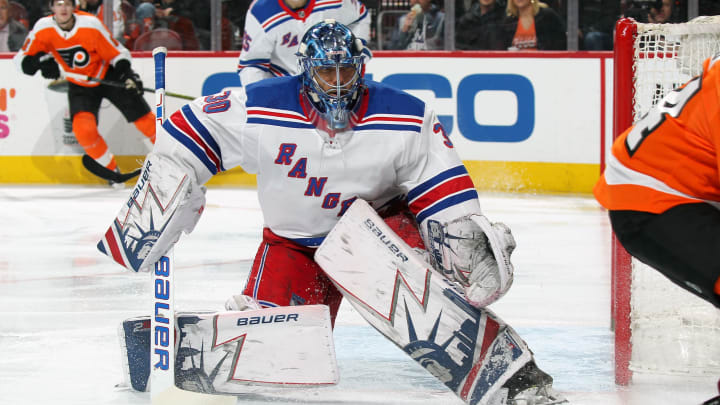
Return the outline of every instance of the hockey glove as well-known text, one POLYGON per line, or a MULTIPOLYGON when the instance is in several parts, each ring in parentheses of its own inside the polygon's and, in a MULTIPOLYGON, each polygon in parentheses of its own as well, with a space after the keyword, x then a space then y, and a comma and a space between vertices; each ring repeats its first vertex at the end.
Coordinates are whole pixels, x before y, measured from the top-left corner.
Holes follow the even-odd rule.
POLYGON ((45 55, 45 53, 40 53, 36 55, 29 55, 24 57, 21 64, 22 71, 27 75, 31 76, 35 74, 40 68, 40 64, 39 60, 41 56, 45 55))
POLYGON ((125 85, 126 90, 135 93, 142 95, 144 91, 143 84, 138 74, 133 71, 130 65, 130 62, 124 59, 122 59, 115 64, 115 75, 119 81, 125 85))
POLYGON ((50 55, 41 52, 35 55, 29 55, 22 59, 21 67, 24 73, 31 76, 35 74, 40 69, 43 77, 50 79, 56 79, 60 77, 60 73, 59 68, 52 55, 50 55))
POLYGON ((444 225, 432 220, 428 222, 428 237, 432 260, 435 267, 447 277, 461 284, 464 288, 468 302, 477 307, 484 307, 500 298, 511 286, 513 279, 513 266, 509 258, 516 245, 509 228, 501 223, 492 223, 482 215, 471 215, 459 218, 444 225))
POLYGON ((40 58, 39 64, 42 76, 47 79, 58 79, 60 76, 60 71, 59 67, 57 63, 52 56, 48 57, 40 58))

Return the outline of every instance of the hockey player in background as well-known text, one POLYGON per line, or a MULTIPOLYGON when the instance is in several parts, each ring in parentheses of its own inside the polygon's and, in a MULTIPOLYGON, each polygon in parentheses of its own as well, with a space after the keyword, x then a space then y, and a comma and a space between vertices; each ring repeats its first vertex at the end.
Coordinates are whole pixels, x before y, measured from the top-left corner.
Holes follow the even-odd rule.
MULTIPOLYGON (((702 74, 692 79, 683 86, 670 92, 642 118, 615 140, 604 172, 595 186, 594 194, 599 203, 608 210, 612 228, 618 240, 629 254, 660 272, 674 283, 720 309, 720 157, 718 150, 720 142, 720 54, 704 62, 702 74)), ((720 395, 705 404, 720 405, 720 395)))
MULTIPOLYGON (((297 305, 327 304, 334 322, 343 296, 313 258, 315 250, 352 204, 360 199, 368 201, 394 231, 411 246, 428 253, 438 272, 460 286, 468 303, 479 309, 499 299, 513 283, 510 256, 516 244, 509 228, 499 223, 491 223, 482 216, 477 191, 435 113, 422 101, 402 91, 364 79, 364 44, 345 26, 330 19, 310 27, 298 47, 301 75, 263 80, 236 90, 199 98, 170 115, 144 165, 140 182, 99 245, 99 249, 134 271, 145 270, 170 249, 183 231, 191 231, 204 208, 204 184, 215 174, 237 166, 257 175, 258 194, 265 222, 263 237, 243 292, 227 300, 228 311, 297 305), (180 202, 161 203, 165 208, 153 215, 144 215, 141 201, 152 201, 141 194, 151 189, 154 196, 180 196, 180 202)), ((475 369, 476 376, 484 376, 472 403, 511 404, 558 404, 566 401, 551 388, 552 378, 537 367, 527 346, 508 325, 493 316, 493 321, 475 323, 481 329, 458 346, 474 348, 476 344, 500 341, 500 334, 512 334, 512 344, 493 345, 492 360, 475 369), (524 353, 523 362, 513 354, 524 353), (512 366, 495 370, 497 364, 512 366), (492 390, 492 398, 481 397, 492 390)), ((432 357, 425 366, 447 385, 449 374, 444 362, 432 357)))
POLYGON ((40 19, 29 34, 21 50, 15 55, 14 60, 18 68, 27 75, 34 75, 39 69, 45 79, 59 79, 64 72, 73 73, 126 84, 125 87, 115 87, 93 81, 81 80, 69 77, 68 97, 73 131, 79 143, 90 157, 109 170, 118 171, 117 161, 98 131, 98 113, 102 99, 107 99, 117 107, 128 122, 132 122, 153 144, 155 139, 155 118, 143 96, 143 87, 140 78, 131 68, 130 52, 114 39, 99 19, 92 15, 74 10, 74 0, 50 0, 49 5, 53 14, 40 19))
MULTIPOLYGON (((257 0, 252 3, 246 14, 244 36, 237 69, 242 86, 246 86, 264 78, 295 75, 299 73, 296 54, 300 39, 310 26, 325 19, 333 19, 347 26, 366 44, 370 34, 370 17, 367 9, 363 3, 357 0, 257 0)), ((372 52, 366 47, 363 52, 369 58, 372 52)))

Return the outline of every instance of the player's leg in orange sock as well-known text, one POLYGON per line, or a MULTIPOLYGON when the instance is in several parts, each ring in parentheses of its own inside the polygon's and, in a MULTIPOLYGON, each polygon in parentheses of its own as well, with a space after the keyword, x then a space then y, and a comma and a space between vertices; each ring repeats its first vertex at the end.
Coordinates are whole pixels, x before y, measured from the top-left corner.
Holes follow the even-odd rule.
POLYGON ((87 154, 101 164, 111 170, 116 170, 117 164, 114 155, 110 152, 106 143, 100 135, 98 131, 96 118, 92 113, 83 111, 75 114, 73 118, 73 131, 79 143, 84 149, 87 154))
POLYGON ((134 124, 154 145, 155 141, 155 116, 152 112, 148 112, 148 113, 138 119, 134 122, 134 124))

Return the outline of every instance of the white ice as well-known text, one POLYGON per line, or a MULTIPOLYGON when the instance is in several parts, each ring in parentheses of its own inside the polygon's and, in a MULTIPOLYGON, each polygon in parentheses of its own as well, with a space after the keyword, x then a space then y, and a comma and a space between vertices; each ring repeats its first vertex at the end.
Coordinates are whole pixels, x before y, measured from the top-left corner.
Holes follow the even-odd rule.
MULTIPOLYGON (((0 187, 0 404, 149 404, 149 395, 115 386, 122 381, 117 327, 123 319, 150 313, 149 275, 126 272, 97 251, 95 245, 129 194, 129 190, 83 187, 0 187)), ((512 229, 519 246, 514 254, 515 282, 509 293, 493 306, 496 313, 517 329, 534 351, 538 365, 555 378, 555 388, 564 393, 572 404, 601 405, 655 405, 698 404, 714 395, 717 377, 700 379, 637 375, 634 385, 619 388, 613 381, 613 334, 610 329, 609 224, 605 213, 590 196, 550 196, 482 193, 483 210, 493 220, 506 222, 512 229)), ((453 394, 393 345, 367 325, 348 305, 342 304, 334 335, 341 378, 337 386, 319 389, 281 389, 240 397, 238 404, 289 403, 330 404, 462 404, 453 394)), ((174 251, 177 265, 177 310, 220 310, 226 298, 241 291, 261 236, 262 218, 254 190, 210 188, 206 212, 192 235, 183 238, 174 251)))

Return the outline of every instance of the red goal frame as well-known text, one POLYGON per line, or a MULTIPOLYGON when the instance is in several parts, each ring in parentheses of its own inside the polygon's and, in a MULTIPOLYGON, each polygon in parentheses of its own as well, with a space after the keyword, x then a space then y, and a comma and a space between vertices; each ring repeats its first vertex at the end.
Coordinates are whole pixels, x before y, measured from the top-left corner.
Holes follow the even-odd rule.
MULTIPOLYGON (((632 372, 629 367, 632 352, 630 327, 632 262, 631 257, 621 245, 613 233, 611 244, 611 272, 611 311, 612 327, 615 332, 615 383, 621 385, 628 385, 632 379, 632 372)), ((622 18, 616 24, 613 70, 613 140, 633 123, 633 97, 634 93, 633 70, 633 46, 637 31, 636 22, 630 18, 622 18)))

